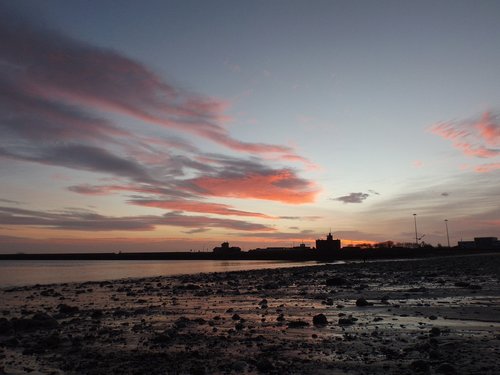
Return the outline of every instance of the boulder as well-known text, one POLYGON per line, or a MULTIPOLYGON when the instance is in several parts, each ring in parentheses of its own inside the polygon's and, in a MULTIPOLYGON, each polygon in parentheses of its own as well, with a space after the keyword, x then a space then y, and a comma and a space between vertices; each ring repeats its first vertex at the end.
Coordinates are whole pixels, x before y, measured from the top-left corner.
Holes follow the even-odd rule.
POLYGON ((323 314, 318 314, 313 317, 313 324, 316 326, 323 326, 328 324, 328 321, 325 315, 323 314))

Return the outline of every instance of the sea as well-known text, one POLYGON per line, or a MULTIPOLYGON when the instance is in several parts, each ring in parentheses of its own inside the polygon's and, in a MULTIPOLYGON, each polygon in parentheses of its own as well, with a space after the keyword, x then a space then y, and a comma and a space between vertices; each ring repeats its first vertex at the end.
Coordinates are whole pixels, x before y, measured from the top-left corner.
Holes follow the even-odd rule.
POLYGON ((29 285, 112 280, 127 278, 135 278, 216 272, 224 272, 246 270, 270 269, 316 265, 316 261, 302 262, 274 261, 233 261, 211 260, 114 260, 107 261, 103 260, 0 260, 0 288, 29 285))

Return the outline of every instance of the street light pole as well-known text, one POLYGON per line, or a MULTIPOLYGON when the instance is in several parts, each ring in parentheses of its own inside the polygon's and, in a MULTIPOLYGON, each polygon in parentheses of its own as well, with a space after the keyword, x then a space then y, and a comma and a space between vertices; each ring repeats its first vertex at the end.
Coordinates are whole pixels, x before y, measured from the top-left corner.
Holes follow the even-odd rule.
POLYGON ((416 218, 417 214, 414 213, 413 215, 414 217, 415 234, 415 241, 417 248, 418 246, 418 242, 417 227, 417 223, 416 218))
POLYGON ((447 239, 448 249, 450 246, 449 234, 448 227, 448 219, 443 220, 445 221, 446 231, 447 237, 447 239))

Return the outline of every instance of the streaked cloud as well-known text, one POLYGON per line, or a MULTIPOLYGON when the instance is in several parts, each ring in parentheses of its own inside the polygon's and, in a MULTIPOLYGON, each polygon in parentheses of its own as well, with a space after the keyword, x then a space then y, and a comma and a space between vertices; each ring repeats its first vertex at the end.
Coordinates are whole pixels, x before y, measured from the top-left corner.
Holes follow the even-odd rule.
POLYGON ((69 144, 65 145, 43 148, 31 147, 27 147, 23 150, 17 151, 11 151, 0 147, 0 157, 9 158, 42 164, 64 166, 69 168, 106 173, 129 178, 133 180, 147 182, 152 180, 145 168, 133 160, 120 157, 113 154, 101 148, 78 144, 69 144))
POLYGON ((61 211, 44 211, 30 210, 8 207, 0 207, 0 225, 11 226, 36 227, 64 230, 86 231, 90 232, 99 231, 150 231, 161 225, 191 228, 224 228, 233 230, 254 231, 273 231, 273 228, 265 225, 238 220, 216 218, 204 216, 191 216, 183 215, 178 212, 170 212, 160 216, 151 215, 116 217, 101 215, 87 210, 61 211))
POLYGON ((137 199, 135 200, 130 200, 129 203, 136 205, 150 207, 161 208, 171 210, 214 214, 221 215, 229 215, 238 216, 255 217, 269 219, 276 219, 274 217, 260 213, 237 210, 226 204, 201 202, 189 200, 159 200, 137 199))
MULTIPOLYGON (((78 124, 94 122, 71 107, 77 105, 85 108, 125 115, 147 123, 202 137, 236 151, 254 153, 274 153, 288 156, 296 154, 293 149, 287 146, 237 140, 221 125, 230 120, 225 113, 228 103, 222 100, 196 94, 170 84, 144 64, 113 50, 96 47, 52 30, 46 29, 24 20, 3 8, 0 23, 0 37, 3 41, 0 57, 6 75, 2 79, 10 78, 10 85, 5 85, 2 93, 15 102, 15 108, 34 106, 34 111, 43 111, 59 120, 70 120, 78 124)), ((52 131, 63 131, 56 126, 52 131)))
POLYGON ((36 212, 17 213, 2 211, 2 219, 5 225, 20 225, 69 230, 126 230, 149 231, 159 225, 184 226, 194 233, 200 233, 207 228, 266 231, 274 230, 267 225, 210 216, 215 215, 247 217, 257 219, 275 219, 272 215, 244 210, 217 202, 204 202, 206 198, 228 197, 262 199, 295 204, 312 202, 319 189, 314 183, 301 177, 299 170, 289 165, 296 163, 309 169, 314 165, 289 146, 239 140, 233 137, 226 128, 229 118, 226 113, 229 105, 227 101, 193 92, 168 82, 143 63, 114 50, 92 45, 18 16, 1 6, 0 19, 0 67, 0 158, 45 166, 55 166, 95 173, 96 177, 84 183, 75 183, 66 189, 71 192, 89 196, 107 195, 124 196, 125 202, 136 206, 161 208, 170 211, 161 216, 112 217, 98 214, 36 212), (217 154, 204 152, 196 141, 196 137, 210 141, 220 146, 217 154), (183 215, 179 212, 205 214, 198 216, 183 215))
MULTIPOLYGON (((487 112, 479 118, 471 120, 441 122, 434 125, 429 128, 430 132, 452 142, 452 146, 467 156, 479 158, 496 158, 500 157, 500 148, 497 147, 500 145, 500 122, 497 115, 487 112)), ((475 168, 479 172, 487 172, 496 169, 492 164, 482 167, 475 168)))
POLYGON ((474 168, 475 171, 481 173, 488 173, 500 169, 500 163, 491 163, 487 164, 483 164, 474 168))

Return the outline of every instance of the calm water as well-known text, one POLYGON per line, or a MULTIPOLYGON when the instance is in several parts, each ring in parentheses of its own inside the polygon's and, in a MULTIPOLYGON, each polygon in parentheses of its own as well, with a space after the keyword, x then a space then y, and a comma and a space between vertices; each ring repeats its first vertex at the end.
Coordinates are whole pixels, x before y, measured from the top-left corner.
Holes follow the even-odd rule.
POLYGON ((205 272, 221 272, 260 269, 270 269, 286 267, 293 267, 318 264, 314 262, 258 261, 217 261, 205 260, 201 261, 179 260, 158 261, 154 260, 148 261, 123 260, 117 261, 71 261, 60 260, 56 261, 0 261, 0 287, 72 282, 99 281, 134 277, 165 276, 169 275, 190 274, 205 272))

